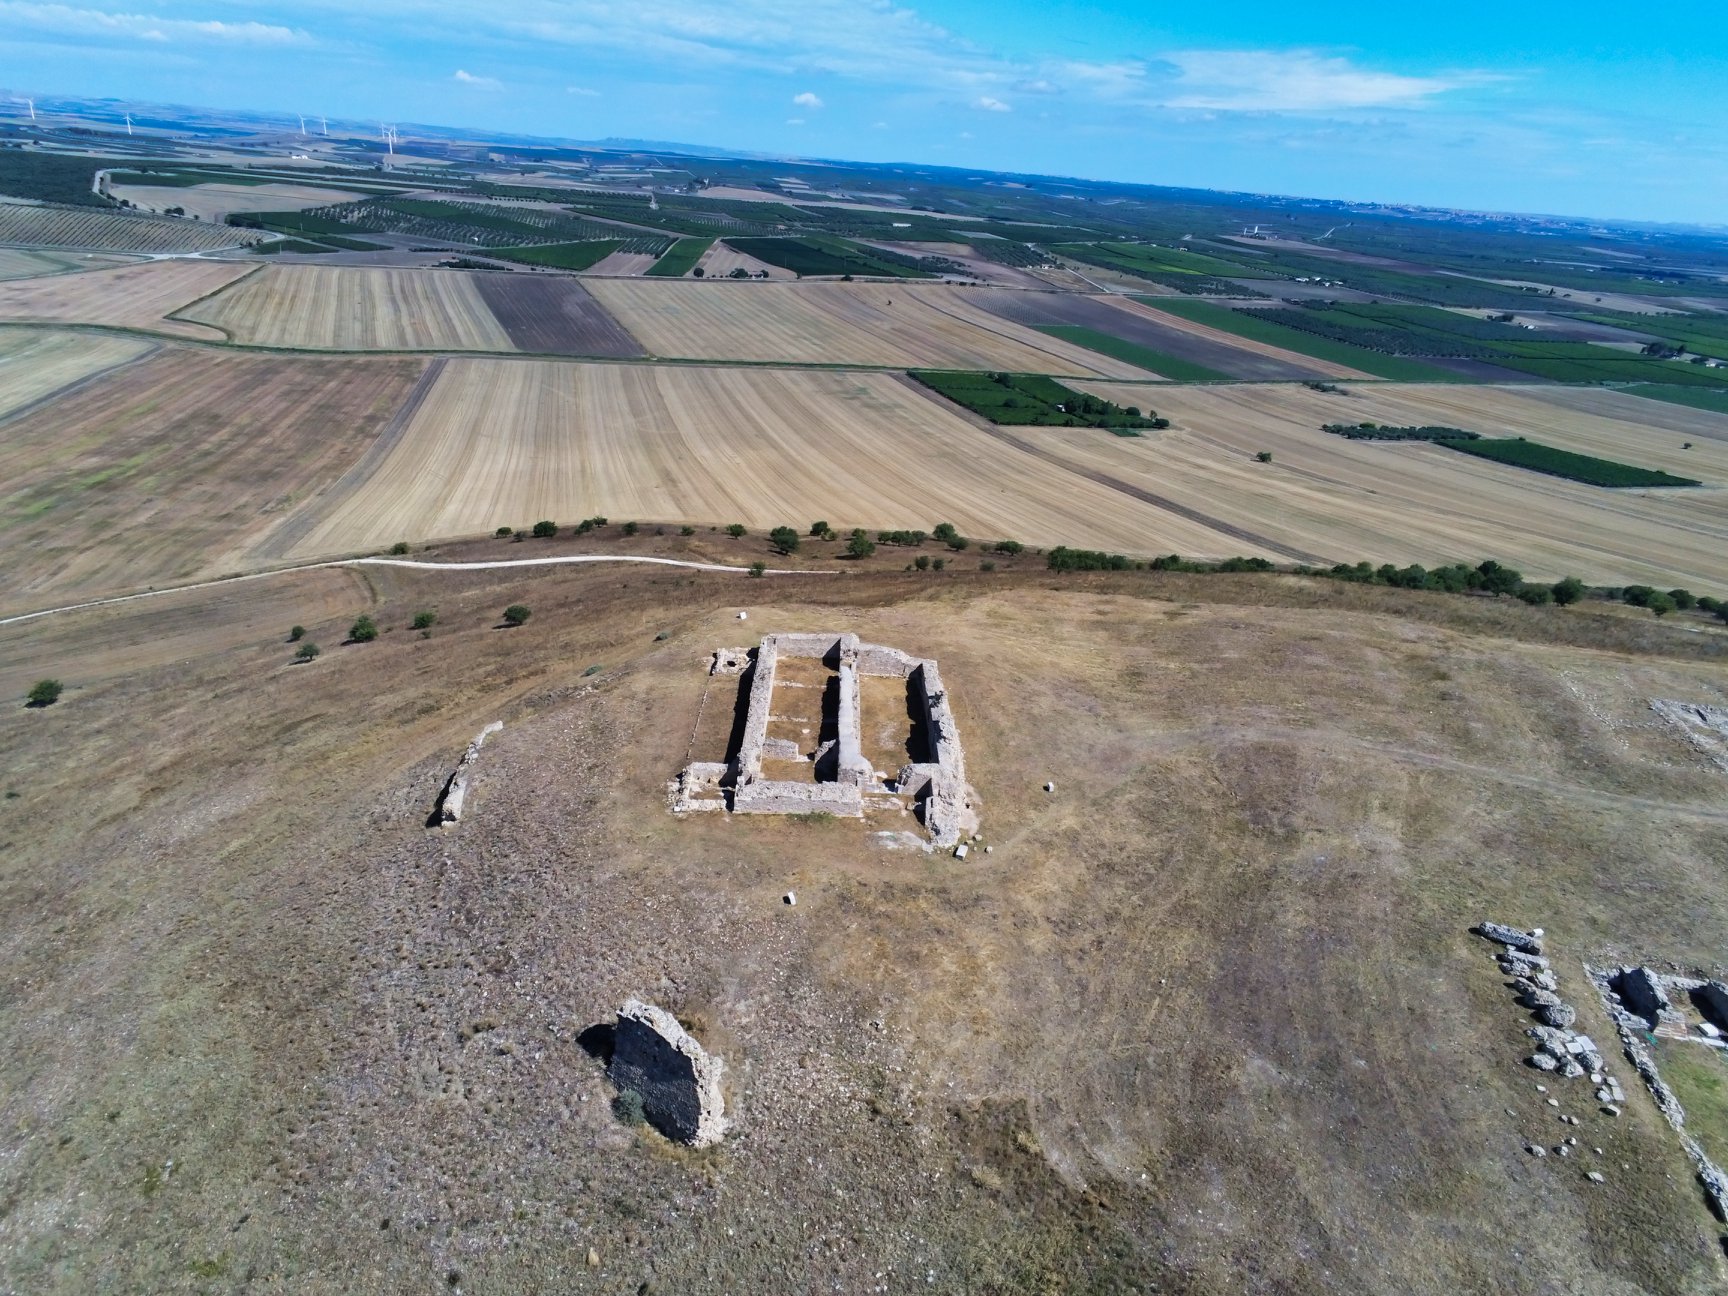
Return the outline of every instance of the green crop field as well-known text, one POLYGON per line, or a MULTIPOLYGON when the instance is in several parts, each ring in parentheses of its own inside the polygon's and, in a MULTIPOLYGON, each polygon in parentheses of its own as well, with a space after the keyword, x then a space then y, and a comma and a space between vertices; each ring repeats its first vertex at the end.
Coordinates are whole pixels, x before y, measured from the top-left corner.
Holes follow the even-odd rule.
POLYGON ((1088 327, 1071 325, 1045 325, 1036 327, 1041 332, 1140 367, 1175 381, 1190 382, 1229 381, 1230 376, 1190 361, 1166 354, 1088 327))
POLYGON ((1509 465, 1590 485, 1615 488, 1699 486, 1701 482, 1676 476, 1657 470, 1650 470, 1559 449, 1521 438, 1443 439, 1435 443, 1447 448, 1509 465))
POLYGON ((1365 348, 1304 332, 1244 312, 1204 302, 1165 298, 1135 298, 1145 304, 1192 321, 1318 359, 1349 366, 1374 376, 1397 381, 1426 382, 1460 382, 1458 375, 1405 357, 1385 355, 1365 348))
POLYGON ((678 240, 646 273, 651 276, 666 277, 680 277, 690 272, 714 241, 712 238, 696 237, 686 237, 678 240))
POLYGON ((1040 376, 960 371, 910 371, 910 377, 957 404, 1000 425, 1090 427, 1129 431, 1167 427, 1168 421, 1131 407, 1124 408, 1102 399, 1077 392, 1049 378, 1040 376))
POLYGON ((0 150, 0 194, 46 202, 85 206, 110 207, 114 204, 90 191, 94 175, 104 164, 104 159, 88 157, 73 157, 11 149, 0 150))
POLYGON ((842 239, 813 235, 800 237, 726 238, 726 243, 737 251, 801 275, 839 276, 845 274, 903 278, 929 278, 934 276, 911 259, 873 249, 866 249, 842 239))
POLYGON ((1125 273, 1173 288, 1185 294, 1209 296, 1258 297, 1265 295, 1229 281, 1225 275, 1255 276, 1256 272, 1237 264, 1206 256, 1145 245, 1109 243, 1105 244, 1071 244, 1057 245, 1055 251, 1073 260, 1125 273))
POLYGON ((584 270, 590 268, 621 247, 622 240, 611 239, 534 246, 481 249, 484 255, 519 263, 573 270, 584 270))
POLYGON ((1631 394, 1697 409, 1728 415, 1728 390, 1716 388, 1680 387, 1649 383, 1639 383, 1623 389, 1631 394))

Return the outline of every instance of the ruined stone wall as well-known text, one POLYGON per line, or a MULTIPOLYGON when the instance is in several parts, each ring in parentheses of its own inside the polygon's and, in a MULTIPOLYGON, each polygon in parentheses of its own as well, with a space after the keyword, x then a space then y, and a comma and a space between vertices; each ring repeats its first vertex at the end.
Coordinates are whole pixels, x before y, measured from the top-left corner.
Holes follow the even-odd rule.
POLYGON ((720 1082, 724 1066, 721 1059, 706 1052, 668 1011, 632 998, 624 1006, 616 1023, 610 1075, 619 1091, 633 1091, 642 1098, 644 1115, 662 1134, 700 1148, 721 1140, 726 1128, 720 1082))
POLYGON ((858 670, 862 675, 878 677, 908 678, 916 667, 923 664, 922 660, 895 649, 876 644, 859 644, 857 656, 858 670))
POLYGON ((936 845, 948 848, 977 830, 978 822, 973 793, 966 779, 963 746, 936 662, 922 659, 909 677, 909 686, 918 693, 925 720, 929 746, 929 763, 934 769, 925 803, 925 825, 936 845))
POLYGON ((462 814, 472 769, 487 736, 502 729, 503 721, 494 721, 484 727, 467 748, 457 764, 447 785, 440 809, 440 822, 445 823, 459 822, 462 814))
POLYGON ((808 784, 757 779, 747 785, 740 784, 733 793, 733 812, 738 813, 776 814, 827 813, 843 817, 861 817, 863 812, 861 788, 854 784, 829 782, 808 784))
POLYGON ((748 702, 746 721, 736 762, 734 777, 739 786, 759 778, 778 660, 777 636, 767 636, 763 640, 757 654, 748 702))
POLYGON ((862 754, 861 727, 861 706, 859 679, 855 658, 843 655, 839 669, 839 687, 837 729, 837 778, 840 783, 862 788, 874 782, 874 770, 862 754))

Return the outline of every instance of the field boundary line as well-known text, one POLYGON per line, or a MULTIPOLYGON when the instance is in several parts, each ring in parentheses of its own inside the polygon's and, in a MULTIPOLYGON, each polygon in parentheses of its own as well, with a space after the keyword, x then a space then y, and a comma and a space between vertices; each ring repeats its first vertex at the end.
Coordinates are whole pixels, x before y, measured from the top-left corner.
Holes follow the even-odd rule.
POLYGON ((158 337, 147 344, 144 350, 134 356, 122 359, 36 398, 0 417, 0 427, 4 427, 58 400, 72 396, 128 367, 139 364, 157 355, 163 347, 163 340, 158 337))
MULTIPOLYGON (((54 607, 0 618, 0 626, 12 625, 55 614, 125 603, 153 597, 224 586, 306 571, 363 566, 384 566, 436 571, 483 570, 600 563, 649 564, 712 572, 752 574, 754 568, 647 556, 609 555, 569 555, 526 559, 467 562, 436 562, 374 557, 327 560, 214 579, 54 607)), ((764 569, 763 576, 841 576, 843 572, 796 569, 764 569)))

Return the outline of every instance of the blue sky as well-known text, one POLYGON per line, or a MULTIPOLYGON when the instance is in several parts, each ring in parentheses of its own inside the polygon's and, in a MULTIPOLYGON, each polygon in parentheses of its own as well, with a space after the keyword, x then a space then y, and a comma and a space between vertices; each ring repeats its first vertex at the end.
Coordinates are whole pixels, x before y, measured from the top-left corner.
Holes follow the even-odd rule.
POLYGON ((1500 3, 1154 4, 933 0, 913 6, 873 0, 515 0, 485 8, 447 0, 0 0, 0 82, 22 93, 99 95, 590 138, 626 136, 870 161, 914 161, 1169 184, 1436 205, 1728 225, 1728 11, 1718 4, 1655 10, 1589 0, 1568 5, 1500 3))

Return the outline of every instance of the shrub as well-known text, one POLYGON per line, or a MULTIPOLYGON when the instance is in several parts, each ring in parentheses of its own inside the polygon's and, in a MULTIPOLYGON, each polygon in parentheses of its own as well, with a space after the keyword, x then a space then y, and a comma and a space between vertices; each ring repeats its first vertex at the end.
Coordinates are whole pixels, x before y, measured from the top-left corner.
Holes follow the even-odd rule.
POLYGON ((1515 593, 1523 584, 1522 574, 1516 570, 1504 566, 1493 560, 1486 560, 1476 568, 1482 579, 1482 588, 1497 596, 1507 593, 1515 593))
POLYGON ((405 541, 399 541, 391 546, 389 552, 394 555, 405 555, 409 553, 410 549, 409 544, 405 541))
POLYGON ((696 529, 690 525, 685 525, 680 528, 680 536, 689 537, 694 535, 696 529))
POLYGON ((990 560, 984 560, 980 562, 979 570, 983 572, 990 572, 995 570, 995 563, 990 560))
POLYGON ((633 1127, 643 1125, 646 1120, 644 1102, 642 1095, 633 1090, 625 1089, 619 1092, 613 1100, 612 1107, 614 1114, 621 1123, 633 1127))
POLYGON ((966 537, 956 534, 946 539, 946 544, 952 550, 957 551, 963 551, 969 546, 970 542, 966 537))
POLYGON ((917 570, 921 571, 929 569, 930 561, 928 555, 920 555, 913 561, 913 567, 917 570))
POLYGON ((505 537, 509 536, 513 533, 513 529, 509 526, 502 526, 496 529, 494 533, 495 537, 505 537))
MULTIPOLYGON (((1059 546, 1050 550, 1047 556, 1047 564, 1050 570, 1059 571, 1084 570, 1128 570, 1132 565, 1125 556, 1097 551, 1071 549, 1065 546, 1059 546)), ((1173 569, 1165 566, 1164 570, 1173 569)))
POLYGON ((422 610, 415 614, 412 621, 412 629, 417 630, 427 630, 437 621, 436 612, 429 610, 422 610))
POLYGON ((798 549, 801 537, 791 526, 781 526, 773 529, 769 535, 769 539, 782 554, 790 555, 798 549))
POLYGON ((933 560, 932 566, 934 570, 939 572, 944 570, 946 565, 946 559, 939 557, 933 560))
POLYGON ((867 558, 875 553, 876 545, 867 536, 862 529, 857 529, 852 534, 848 542, 846 551, 849 556, 855 559, 867 558))
POLYGON ((735 539, 742 538, 747 534, 747 530, 743 524, 736 523, 728 525, 725 529, 727 534, 735 539))
POLYGON ((321 652, 320 648, 314 642, 306 641, 299 646, 296 653, 296 659, 301 662, 310 662, 319 656, 321 652))
POLYGON ((943 522, 935 525, 931 534, 939 541, 947 543, 958 537, 957 529, 951 523, 943 522))
POLYGON ((1018 555, 1023 552, 1024 546, 1018 541, 1005 539, 997 542, 992 547, 995 552, 1011 556, 1018 555))
POLYGON ((1698 610, 1711 614, 1717 614, 1724 604, 1710 595, 1697 597, 1696 606, 1698 610))
POLYGON ((63 685, 59 680, 49 678, 37 681, 30 689, 27 696, 29 706, 39 708, 49 706, 58 701, 63 691, 63 685))
POLYGON ((1694 607, 1698 600, 1690 591, 1682 588, 1668 590, 1668 596, 1679 610, 1688 610, 1694 607))
POLYGON ((532 528, 532 535, 537 538, 553 538, 557 532, 557 525, 552 520, 543 520, 535 523, 532 528))
POLYGON ((349 638, 352 642, 363 643, 374 641, 378 637, 379 631, 374 619, 369 614, 361 614, 350 627, 349 638))
POLYGON ((826 538, 831 529, 826 520, 813 522, 810 527, 809 534, 814 537, 822 538, 826 538))
POLYGON ((1569 576, 1551 586, 1550 591, 1554 603, 1560 606, 1568 606, 1578 601, 1584 593, 1584 586, 1579 578, 1569 576))
POLYGON ((622 525, 622 533, 626 536, 633 536, 637 534, 639 529, 638 523, 634 521, 629 521, 622 525))
POLYGON ((1533 606, 1549 604, 1553 601, 1553 592, 1551 587, 1542 585, 1525 585, 1516 592, 1516 596, 1525 603, 1533 606))
POLYGON ((300 625, 293 625, 288 634, 288 642, 292 643, 301 640, 304 636, 306 632, 305 628, 300 625))
POLYGON ((764 575, 766 568, 763 562, 758 561, 751 564, 748 575, 753 578, 760 578, 764 575))
POLYGON ((1662 617, 1676 610, 1677 604, 1668 594, 1659 591, 1652 594, 1645 605, 1655 616, 1662 617))
POLYGON ((510 626, 521 626, 530 618, 531 612, 529 608, 520 604, 512 604, 503 611, 503 619, 510 626))
POLYGON ((1657 593, 1652 587, 1645 585, 1632 585, 1624 588, 1621 593, 1622 601, 1633 606, 1648 607, 1650 599, 1657 593))
POLYGON ((1273 460, 1273 453, 1266 451, 1260 451, 1255 456, 1256 461, 1260 463, 1271 463, 1273 460))

